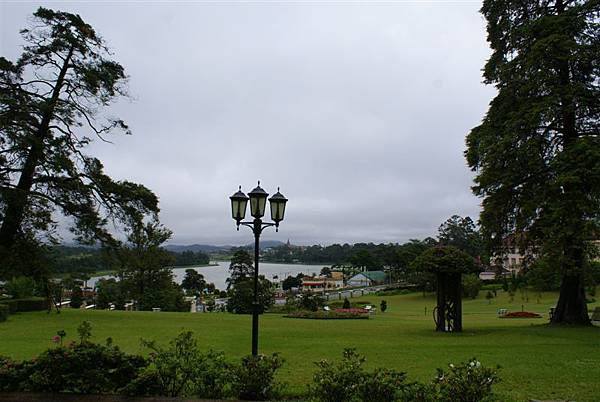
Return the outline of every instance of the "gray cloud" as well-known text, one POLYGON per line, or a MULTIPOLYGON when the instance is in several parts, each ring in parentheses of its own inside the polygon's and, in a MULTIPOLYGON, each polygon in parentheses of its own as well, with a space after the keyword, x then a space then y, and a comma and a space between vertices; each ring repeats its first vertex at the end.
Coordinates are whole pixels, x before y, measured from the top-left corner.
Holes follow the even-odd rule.
MULTIPOLYGON (((102 158, 110 175, 144 183, 160 196, 163 222, 174 231, 173 243, 248 243, 251 235, 247 230, 236 232, 230 215, 228 198, 240 183, 247 192, 260 180, 267 191, 275 192, 277 186, 291 200, 279 233, 265 233, 265 237, 305 244, 360 241, 401 242, 434 234, 439 224, 452 214, 478 216, 479 202, 470 192, 471 176, 463 157, 465 134, 480 121, 495 90, 481 84, 481 69, 488 55, 483 18, 478 13, 480 3, 410 2, 364 4, 348 3, 129 3, 47 2, 45 6, 81 14, 106 40, 128 72, 133 101, 121 100, 106 112, 124 118, 134 130, 134 136, 113 138, 114 145, 96 142, 89 151, 102 158)), ((22 44, 18 32, 39 3, 5 2, 1 4, 1 54, 15 59, 22 44)))

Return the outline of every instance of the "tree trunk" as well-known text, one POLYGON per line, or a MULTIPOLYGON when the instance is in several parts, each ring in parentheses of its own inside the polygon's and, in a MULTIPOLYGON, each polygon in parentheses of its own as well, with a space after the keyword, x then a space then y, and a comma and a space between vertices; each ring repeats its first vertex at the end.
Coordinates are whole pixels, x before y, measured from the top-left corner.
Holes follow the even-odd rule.
POLYGON ((588 314, 583 277, 582 273, 572 275, 564 274, 560 289, 560 296, 551 321, 553 323, 558 323, 580 325, 588 326, 592 325, 588 314))
MULTIPOLYGON (((568 238, 567 244, 563 246, 564 255, 568 257, 562 267, 563 274, 559 298, 551 322, 556 323, 583 325, 591 325, 586 304, 583 270, 584 260, 583 246, 579 240, 574 238, 568 238)), ((567 59, 558 60, 558 79, 563 90, 560 96, 560 114, 562 122, 563 153, 570 151, 578 140, 576 105, 571 90, 573 86, 571 69, 567 59)), ((569 225, 575 233, 581 229, 585 221, 584 215, 576 201, 585 198, 581 188, 571 183, 565 183, 562 197, 564 201, 563 213, 566 218, 565 231, 569 225)), ((559 15, 565 12, 566 4, 561 0, 557 0, 556 5, 557 14, 559 15)))

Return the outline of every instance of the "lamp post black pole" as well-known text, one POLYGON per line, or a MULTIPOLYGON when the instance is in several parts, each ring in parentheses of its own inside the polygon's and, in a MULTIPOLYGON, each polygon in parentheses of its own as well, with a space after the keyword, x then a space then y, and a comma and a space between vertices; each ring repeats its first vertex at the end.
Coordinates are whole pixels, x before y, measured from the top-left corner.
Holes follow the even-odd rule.
POLYGON ((259 241, 262 228, 262 222, 260 218, 255 218, 254 220, 253 231, 255 236, 254 281, 253 309, 252 322, 252 355, 255 356, 258 354, 258 336, 259 310, 258 289, 259 257, 259 241))
POLYGON ((232 209, 232 217, 236 221, 238 231, 240 225, 246 226, 252 229, 255 237, 254 280, 253 287, 254 292, 252 304, 252 356, 258 355, 258 332, 260 307, 259 298, 259 257, 260 249, 259 245, 261 232, 264 228, 272 226, 278 231, 279 224, 283 219, 287 200, 279 191, 270 198, 268 200, 270 204, 272 222, 263 222, 261 218, 264 214, 268 194, 260 186, 260 180, 258 186, 254 189, 246 196, 241 190, 241 185, 238 191, 230 197, 232 209), (243 221, 246 211, 248 200, 250 200, 251 208, 251 214, 255 219, 252 221, 243 221))

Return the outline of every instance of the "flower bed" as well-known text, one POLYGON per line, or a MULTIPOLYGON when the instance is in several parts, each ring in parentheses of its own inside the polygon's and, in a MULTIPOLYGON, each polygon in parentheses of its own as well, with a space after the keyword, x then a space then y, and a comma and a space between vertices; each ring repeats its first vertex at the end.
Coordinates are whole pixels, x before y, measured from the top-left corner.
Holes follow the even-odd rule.
POLYGON ((342 313, 361 314, 368 314, 369 312, 370 311, 364 308, 345 308, 347 309, 341 308, 336 308, 334 311, 337 313, 342 313))
POLYGON ((293 312, 284 316, 284 317, 289 318, 316 319, 368 319, 369 317, 367 310, 361 309, 337 309, 334 311, 299 311, 293 312), (356 310, 361 310, 361 312, 355 311, 356 310), (343 311, 337 311, 339 310, 345 310, 343 311), (346 311, 351 310, 353 311, 346 311))
POLYGON ((532 312, 520 311, 522 312, 509 312, 499 317, 501 318, 539 318, 543 317, 539 314, 532 312))

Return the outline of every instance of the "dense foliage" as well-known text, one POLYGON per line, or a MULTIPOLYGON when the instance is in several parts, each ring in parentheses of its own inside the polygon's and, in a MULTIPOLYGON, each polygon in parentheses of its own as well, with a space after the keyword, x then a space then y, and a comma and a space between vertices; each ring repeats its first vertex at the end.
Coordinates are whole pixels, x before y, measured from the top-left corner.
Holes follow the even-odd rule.
MULTIPOLYGON (((229 298, 227 306, 227 311, 239 314, 252 314, 253 310, 254 288, 254 279, 246 279, 244 280, 239 280, 229 291, 229 298)), ((261 275, 258 281, 258 310, 260 314, 264 313, 268 308, 274 304, 274 298, 272 288, 272 283, 261 275)))
POLYGON ((474 259, 466 253, 452 246, 441 246, 428 249, 413 261, 413 268, 419 271, 425 271, 433 273, 444 273, 453 274, 474 273, 478 272, 479 268, 474 259))
POLYGON ((191 331, 184 331, 169 343, 168 347, 161 347, 153 341, 142 341, 143 345, 151 350, 150 357, 151 365, 146 368, 136 383, 131 386, 129 392, 133 394, 160 395, 169 396, 190 396, 199 395, 205 398, 220 399, 226 395, 227 390, 228 376, 232 367, 225 359, 224 354, 211 351, 205 353, 201 352, 191 331), (154 383, 149 390, 143 387, 150 381, 154 383))
POLYGON ((309 391, 313 400, 320 402, 367 402, 388 401, 392 402, 398 400, 404 386, 405 374, 394 370, 380 368, 370 372, 366 372, 363 367, 366 359, 358 354, 354 349, 344 349, 342 362, 335 364, 325 360, 316 363, 318 368, 313 377, 313 384, 309 386, 309 391))
POLYGON ((232 367, 232 386, 233 394, 242 400, 259 401, 273 399, 277 397, 280 390, 280 386, 275 380, 276 371, 283 365, 284 361, 276 352, 271 355, 267 355, 247 356, 242 359, 241 363, 232 367))
POLYGON ((196 266, 205 265, 209 264, 210 260, 209 255, 201 251, 195 252, 187 250, 180 253, 171 252, 172 256, 175 258, 174 263, 175 266, 196 266))
POLYGON ((148 365, 146 361, 142 356, 124 354, 118 347, 112 345, 108 340, 106 345, 95 344, 89 341, 89 327, 84 323, 79 327, 80 341, 58 346, 47 350, 34 359, 17 362, 7 359, 0 358, 0 391, 60 392, 65 392, 86 394, 101 393, 117 393, 138 376, 138 370, 148 365))

